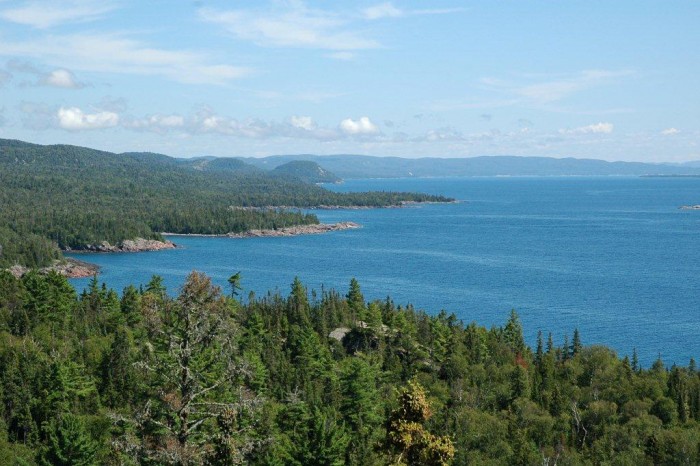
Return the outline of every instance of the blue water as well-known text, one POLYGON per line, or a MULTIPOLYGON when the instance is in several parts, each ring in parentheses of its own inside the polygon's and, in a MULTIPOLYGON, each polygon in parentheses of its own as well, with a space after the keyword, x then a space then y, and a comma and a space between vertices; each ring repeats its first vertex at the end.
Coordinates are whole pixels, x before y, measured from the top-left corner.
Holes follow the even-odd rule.
MULTIPOLYGON (((321 222, 354 221, 363 225, 363 229, 288 238, 229 239, 225 238, 172 237, 181 249, 149 253, 84 255, 79 258, 102 265, 101 279, 118 291, 128 284, 145 284, 154 273, 160 275, 174 292, 193 268, 208 274, 223 287, 231 274, 241 270, 245 292, 254 291, 257 295, 276 290, 286 294, 295 275, 311 289, 334 288, 345 291, 352 276, 358 279, 367 299, 383 299, 389 294, 397 304, 411 303, 432 313, 445 309, 467 322, 474 321, 487 326, 503 324, 512 308, 520 314, 528 341, 533 344, 538 330, 552 332, 558 344, 577 327, 585 344, 606 344, 624 356, 637 347, 642 364, 648 365, 660 354, 666 363, 687 364, 690 357, 700 357, 700 297, 697 280, 700 275, 700 211, 679 211, 679 205, 700 203, 700 179, 692 178, 485 178, 353 180, 330 188, 342 191, 381 190, 407 190, 444 194, 467 202, 396 209, 317 211, 321 222)), ((72 280, 81 289, 87 280, 72 280)))

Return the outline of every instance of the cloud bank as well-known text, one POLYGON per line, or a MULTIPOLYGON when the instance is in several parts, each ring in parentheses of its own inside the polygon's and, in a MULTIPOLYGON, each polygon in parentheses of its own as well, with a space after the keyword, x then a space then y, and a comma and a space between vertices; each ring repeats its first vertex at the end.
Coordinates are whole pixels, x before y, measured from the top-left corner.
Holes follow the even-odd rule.
POLYGON ((62 107, 57 111, 58 124, 60 128, 72 131, 109 128, 117 126, 120 120, 119 115, 113 112, 103 111, 89 114, 76 107, 72 107, 66 108, 62 107))

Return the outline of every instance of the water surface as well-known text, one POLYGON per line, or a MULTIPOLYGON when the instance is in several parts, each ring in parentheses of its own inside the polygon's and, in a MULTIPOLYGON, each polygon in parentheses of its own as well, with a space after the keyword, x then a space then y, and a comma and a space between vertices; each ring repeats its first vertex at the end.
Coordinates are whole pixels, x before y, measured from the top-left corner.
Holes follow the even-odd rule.
MULTIPOLYGON (((700 211, 678 210, 679 205, 700 203, 700 179, 692 178, 485 178, 353 180, 330 188, 341 191, 384 190, 420 191, 451 196, 467 202, 456 204, 435 204, 399 209, 317 211, 322 222, 354 221, 364 225, 361 229, 298 237, 237 239, 190 237, 172 237, 180 249, 149 253, 84 255, 80 257, 102 266, 101 280, 119 290, 128 284, 145 284, 154 273, 160 275, 174 292, 193 268, 207 273, 223 287, 231 274, 241 270, 245 290, 261 294, 274 289, 286 294, 295 275, 311 289, 336 288, 345 291, 352 276, 358 278, 367 299, 383 299, 389 294, 397 304, 411 303, 432 313, 445 309, 467 322, 474 321, 486 326, 503 324, 512 308, 520 314, 528 341, 533 344, 538 330, 551 331, 558 343, 577 326, 585 344, 601 343, 629 355, 636 346, 642 362, 647 366, 660 354, 666 363, 686 364, 691 356, 700 357, 700 297, 696 280, 700 275, 700 249, 696 246, 700 224, 700 211)), ((87 280, 72 280, 79 289, 87 280)))

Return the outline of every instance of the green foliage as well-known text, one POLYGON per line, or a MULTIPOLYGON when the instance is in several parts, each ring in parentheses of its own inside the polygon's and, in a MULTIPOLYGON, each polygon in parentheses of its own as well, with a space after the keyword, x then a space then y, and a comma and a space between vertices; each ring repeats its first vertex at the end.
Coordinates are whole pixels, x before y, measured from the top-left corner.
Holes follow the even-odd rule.
POLYGON ((289 226, 319 223, 317 217, 294 209, 326 205, 343 206, 382 206, 397 205, 404 201, 447 201, 443 197, 409 193, 374 192, 370 193, 335 193, 294 177, 276 175, 257 170, 203 170, 200 164, 182 163, 172 158, 155 154, 115 154, 74 146, 45 146, 0 139, 0 269, 19 264, 34 267, 44 266, 61 257, 61 249, 88 249, 105 241, 113 245, 133 238, 161 239, 161 232, 188 234, 214 234, 237 233, 253 229, 276 229, 289 226))
POLYGON ((44 431, 47 438, 47 445, 41 453, 39 464, 47 466, 91 466, 99 464, 96 457, 98 445, 91 439, 84 422, 78 417, 67 413, 45 424, 44 431))
POLYGON ((454 456, 454 446, 448 436, 437 436, 427 431, 423 425, 433 415, 425 391, 421 385, 413 380, 399 393, 399 405, 391 414, 389 418, 388 439, 389 443, 397 452, 395 464, 438 466, 448 465, 454 456))
POLYGON ((661 359, 645 370, 602 346, 583 346, 576 331, 570 344, 558 348, 539 337, 534 352, 524 344, 519 318, 513 311, 503 326, 487 329, 472 323, 465 325, 446 311, 432 316, 411 307, 399 308, 390 300, 366 303, 356 279, 345 296, 333 290, 316 295, 295 278, 287 297, 272 293, 244 302, 217 288, 202 274, 192 273, 174 297, 156 276, 144 288, 127 287, 120 296, 94 279, 79 297, 62 276, 31 273, 20 279, 0 271, 0 457, 8 464, 136 464, 368 465, 399 464, 700 464, 700 376, 695 365, 666 367, 661 359))
POLYGON ((290 176, 297 178, 308 183, 333 183, 338 182, 341 180, 332 173, 324 169, 318 164, 312 161, 291 161, 276 167, 273 171, 274 174, 290 176))

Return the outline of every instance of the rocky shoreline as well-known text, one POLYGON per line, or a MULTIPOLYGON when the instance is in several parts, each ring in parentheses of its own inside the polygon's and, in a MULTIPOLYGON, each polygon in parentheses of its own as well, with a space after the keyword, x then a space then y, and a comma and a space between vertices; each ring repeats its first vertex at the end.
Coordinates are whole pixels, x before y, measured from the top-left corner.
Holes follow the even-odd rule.
POLYGON ((286 237, 313 234, 320 234, 335 231, 360 228, 362 226, 354 222, 339 222, 332 224, 320 224, 302 225, 287 227, 276 229, 254 229, 239 233, 215 234, 189 234, 163 233, 163 235, 172 236, 190 236, 213 237, 244 238, 271 237, 286 237))
POLYGON ((453 204, 465 202, 460 200, 438 201, 409 201, 401 201, 397 204, 380 206, 372 205, 320 205, 307 207, 289 206, 263 206, 259 207, 243 206, 229 206, 229 209, 233 210, 256 211, 274 210, 278 209, 287 210, 358 210, 381 209, 394 209, 434 204, 453 204))
POLYGON ((156 251, 176 248, 176 245, 172 242, 167 240, 163 241, 155 240, 150 240, 142 238, 137 238, 133 240, 124 240, 116 245, 112 245, 108 242, 104 241, 98 244, 89 244, 79 249, 72 250, 68 248, 67 252, 139 252, 156 251))
MULTIPOLYGON (((68 278, 84 278, 93 276, 99 272, 99 266, 85 262, 72 258, 66 258, 62 260, 57 260, 50 266, 39 269, 39 273, 46 274, 52 271, 56 272, 68 278)), ((16 265, 8 269, 15 277, 19 278, 32 269, 20 265, 16 265)))
MULTIPOLYGON (((214 237, 243 238, 272 237, 287 237, 311 234, 318 234, 343 230, 360 228, 362 225, 352 222, 340 222, 332 224, 319 224, 294 226, 277 229, 257 229, 239 233, 220 234, 216 235, 163 233, 163 235, 174 236, 191 236, 214 237)), ((133 240, 125 240, 116 245, 112 245, 106 241, 93 245, 87 245, 80 249, 69 249, 65 252, 82 253, 145 252, 172 249, 178 247, 170 240, 161 241, 138 238, 133 240)), ((56 260, 52 265, 38 269, 39 273, 46 274, 53 271, 68 278, 82 278, 91 277, 100 272, 100 266, 72 258, 65 258, 61 260, 56 260)), ((19 278, 31 270, 28 266, 15 265, 6 270, 19 278)))

